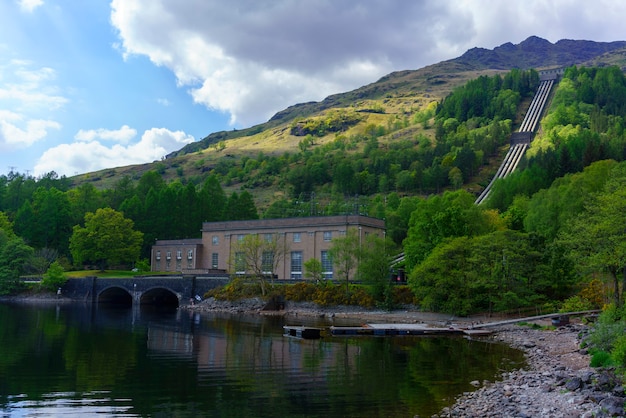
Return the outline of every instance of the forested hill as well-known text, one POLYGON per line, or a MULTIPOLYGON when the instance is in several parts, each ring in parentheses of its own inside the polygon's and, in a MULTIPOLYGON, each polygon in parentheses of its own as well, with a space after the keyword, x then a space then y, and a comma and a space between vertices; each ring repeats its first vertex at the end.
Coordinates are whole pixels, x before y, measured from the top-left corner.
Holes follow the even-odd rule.
MULTIPOLYGON (((562 51, 577 43, 566 41, 558 47, 532 37, 517 47, 503 46, 492 54, 474 51, 465 55, 468 64, 455 60, 418 70, 395 73, 361 89, 317 103, 297 106, 279 114, 264 126, 252 127, 244 136, 221 139, 205 148, 150 164, 106 170, 72 178, 59 178, 53 173, 37 179, 16 172, 0 178, 0 293, 13 290, 21 273, 41 274, 57 259, 67 269, 101 261, 83 250, 91 228, 107 226, 114 220, 138 231, 135 256, 118 256, 110 263, 132 263, 148 257, 154 240, 197 238, 203 221, 214 221, 358 213, 385 219, 388 239, 380 247, 387 257, 404 251, 409 284, 417 302, 425 309, 462 314, 554 304, 579 292, 579 307, 606 303, 605 294, 622 300, 620 278, 626 278, 626 253, 623 215, 626 211, 626 48, 603 52, 620 44, 582 43, 585 62, 567 67, 552 94, 540 128, 517 171, 495 183, 487 203, 475 206, 476 195, 489 183, 509 146, 509 136, 520 124, 540 80, 537 69, 478 69, 480 60, 468 59, 475 55, 502 62, 507 56, 519 64, 520 56, 575 59, 562 51), (534 55, 526 50, 537 45, 534 55), (593 57, 593 46, 600 55, 593 57)), ((380 270, 363 267, 363 272, 384 271, 377 279, 387 283, 388 264, 380 270)))
POLYGON ((398 71, 390 74, 373 83, 349 92, 332 95, 321 101, 297 104, 275 114, 268 122, 242 130, 215 132, 195 143, 187 145, 179 151, 169 154, 169 158, 197 151, 223 140, 253 135, 297 118, 303 118, 328 109, 349 106, 361 100, 378 100, 388 95, 402 95, 432 92, 434 97, 443 97, 454 87, 475 76, 477 71, 501 70, 558 67, 565 67, 576 64, 587 64, 595 61, 595 65, 606 63, 626 66, 626 41, 600 42, 581 40, 561 40, 553 44, 546 40, 535 36, 531 36, 519 44, 506 43, 491 50, 483 48, 472 48, 459 57, 417 70, 398 71), (615 53, 621 50, 622 63, 613 61, 615 53), (606 57, 601 56, 608 53, 606 57))

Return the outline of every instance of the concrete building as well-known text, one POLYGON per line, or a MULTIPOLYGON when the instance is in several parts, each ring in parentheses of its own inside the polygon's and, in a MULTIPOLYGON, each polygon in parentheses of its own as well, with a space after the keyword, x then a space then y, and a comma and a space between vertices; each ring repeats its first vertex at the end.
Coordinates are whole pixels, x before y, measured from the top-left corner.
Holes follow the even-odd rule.
POLYGON ((211 222, 202 223, 202 239, 188 240, 157 240, 152 249, 152 271, 178 271, 192 273, 226 272, 230 274, 251 274, 242 260, 241 244, 247 235, 257 235, 261 241, 272 243, 285 256, 276 258, 276 263, 272 263, 274 255, 271 251, 263 251, 260 262, 267 266, 267 273, 273 272, 278 279, 304 279, 304 263, 313 258, 317 258, 322 264, 323 276, 328 279, 336 278, 329 252, 333 238, 345 236, 350 229, 356 232, 360 243, 365 241, 367 235, 374 234, 382 238, 385 234, 385 222, 379 219, 358 215, 334 216, 272 219, 237 221, 211 222))

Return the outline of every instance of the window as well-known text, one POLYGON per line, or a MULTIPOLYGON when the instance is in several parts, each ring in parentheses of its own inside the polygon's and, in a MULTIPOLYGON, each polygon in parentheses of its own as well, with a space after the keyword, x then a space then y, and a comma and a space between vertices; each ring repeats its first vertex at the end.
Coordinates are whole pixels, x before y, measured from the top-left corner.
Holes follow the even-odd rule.
POLYGON ((242 252, 236 252, 235 255, 235 273, 238 274, 245 274, 246 267, 245 262, 244 253, 242 252))
POLYGON ((298 243, 301 242, 301 233, 297 232, 293 233, 293 241, 294 243, 298 243))
POLYGON ((161 259, 161 253, 160 251, 156 251, 156 259, 157 261, 161 259))
POLYGON ((273 234, 269 233, 265 233, 267 234, 264 234, 264 238, 265 242, 270 243, 273 241, 273 234))
POLYGON ((218 253, 212 253, 212 260, 211 264, 213 269, 217 269, 218 267, 218 253))
POLYGON ((332 231, 324 231, 323 233, 323 237, 324 241, 329 242, 332 240, 332 231))
POLYGON ((237 241, 239 242, 243 242, 244 238, 244 234, 238 234, 237 237, 237 241))
POLYGON ((188 260, 192 260, 193 258, 193 250, 188 250, 187 252, 187 256, 188 260))
POLYGON ((273 274, 273 270, 274 254, 272 251, 263 251, 262 256, 262 270, 264 274, 273 274))
POLYGON ((291 276, 290 274, 291 279, 302 279, 302 251, 295 251, 291 253, 291 276))
POLYGON ((219 245, 219 237, 217 235, 213 235, 212 238, 212 244, 216 246, 219 245))
POLYGON ((177 260, 181 260, 182 258, 182 252, 181 250, 177 250, 177 260))
POLYGON ((333 277, 333 269, 332 260, 328 251, 321 251, 322 276, 325 279, 332 279, 333 277))
POLYGON ((168 261, 171 260, 171 251, 167 251, 166 256, 166 258, 168 261))

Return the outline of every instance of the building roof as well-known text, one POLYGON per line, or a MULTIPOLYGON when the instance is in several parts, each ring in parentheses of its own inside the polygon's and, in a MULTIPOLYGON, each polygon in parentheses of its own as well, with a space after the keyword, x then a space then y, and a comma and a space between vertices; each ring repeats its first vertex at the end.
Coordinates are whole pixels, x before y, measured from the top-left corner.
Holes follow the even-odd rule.
POLYGON ((166 246, 187 245, 202 245, 203 243, 202 239, 200 238, 192 238, 188 239, 166 240, 156 240, 154 246, 166 246))
POLYGON ((340 215, 336 216, 329 216, 307 217, 285 218, 250 220, 212 222, 203 222, 202 232, 238 230, 254 229, 299 228, 305 228, 307 227, 318 228, 326 226, 353 226, 358 225, 363 226, 367 226, 380 229, 385 229, 385 221, 380 219, 361 215, 340 215))

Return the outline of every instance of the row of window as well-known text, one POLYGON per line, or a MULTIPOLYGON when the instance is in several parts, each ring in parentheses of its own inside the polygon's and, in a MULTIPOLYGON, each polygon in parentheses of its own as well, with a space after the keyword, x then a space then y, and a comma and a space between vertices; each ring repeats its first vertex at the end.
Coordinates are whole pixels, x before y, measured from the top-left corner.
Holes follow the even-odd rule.
MULTIPOLYGON (((302 279, 303 275, 303 258, 302 251, 292 251, 290 254, 290 279, 302 279)), ((332 260, 328 251, 321 251, 322 277, 326 279, 333 279, 333 271, 332 260)), ((270 251, 265 251, 262 255, 262 269, 264 274, 272 274, 274 271, 274 254, 270 251)), ((246 265, 243 252, 235 252, 235 270, 236 274, 245 274, 246 265)), ((217 253, 213 253, 213 257, 212 257, 214 268, 217 268, 217 253)))
MULTIPOLYGON (((193 255, 194 251, 192 250, 188 250, 187 253, 187 259, 189 260, 193 260, 193 255)), ((157 261, 161 260, 161 251, 157 249, 156 253, 155 258, 157 261)), ((181 261, 182 257, 182 252, 183 251, 179 250, 176 253, 176 259, 181 261)), ((170 260, 172 258, 172 254, 171 251, 167 251, 166 254, 166 260, 170 260)))
MULTIPOLYGON (((301 242, 301 232, 292 232, 292 239, 295 244, 301 242)), ((332 231, 323 231, 323 238, 325 242, 330 242, 332 239, 332 231)), ((264 240, 267 242, 272 242, 275 234, 269 233, 265 233, 267 234, 263 234, 264 240)), ((219 245, 219 235, 212 235, 212 244, 215 246, 219 245)), ((237 234, 236 238, 238 242, 242 242, 246 234, 237 234)))

